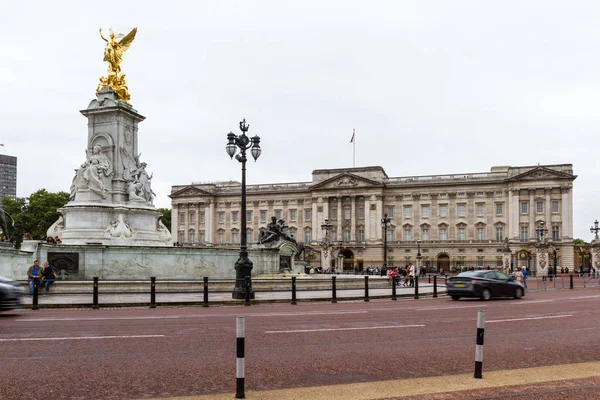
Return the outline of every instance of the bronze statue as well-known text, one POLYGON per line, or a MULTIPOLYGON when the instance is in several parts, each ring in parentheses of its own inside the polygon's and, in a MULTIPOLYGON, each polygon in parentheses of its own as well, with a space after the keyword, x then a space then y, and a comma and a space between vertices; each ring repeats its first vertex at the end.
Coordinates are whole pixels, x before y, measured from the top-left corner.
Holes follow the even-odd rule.
POLYGON ((259 237, 259 244, 262 244, 278 242, 280 240, 287 240, 296 243, 296 240, 287 233, 288 227, 285 223, 283 219, 276 220, 278 219, 275 217, 271 217, 271 222, 267 225, 266 230, 261 230, 259 237))
POLYGON ((137 28, 135 28, 125 36, 121 35, 115 35, 111 28, 110 34, 108 39, 104 37, 100 27, 100 36, 107 44, 104 53, 104 61, 109 62, 107 77, 100 77, 100 83, 97 89, 97 93, 101 91, 104 86, 108 86, 112 88, 116 94, 118 99, 127 102, 129 101, 130 97, 125 79, 125 74, 121 73, 120 65, 122 61, 122 57, 125 52, 130 46, 134 39, 137 32, 137 28), (122 37, 121 41, 116 40, 122 37))
POLYGON ((15 225, 14 220, 3 208, 0 208, 0 228, 1 228, 6 239, 6 241, 10 241, 9 236, 8 230, 7 221, 6 217, 8 216, 11 219, 12 223, 12 228, 15 225))

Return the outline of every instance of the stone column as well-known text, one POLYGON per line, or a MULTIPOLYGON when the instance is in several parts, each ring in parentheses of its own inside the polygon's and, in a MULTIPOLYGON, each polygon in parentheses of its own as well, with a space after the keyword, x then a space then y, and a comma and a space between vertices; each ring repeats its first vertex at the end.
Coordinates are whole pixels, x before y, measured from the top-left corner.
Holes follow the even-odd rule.
POLYGON ((529 237, 535 237, 537 240, 537 235, 535 231, 536 227, 536 220, 535 197, 535 189, 530 189, 529 192, 529 210, 528 208, 529 214, 529 237))
POLYGON ((214 233, 215 227, 214 229, 215 214, 214 209, 215 211, 215 206, 214 201, 208 201, 205 207, 205 236, 206 244, 211 245, 214 243, 214 233))
MULTIPOLYGON (((319 239, 318 238, 320 237, 319 233, 320 225, 318 224, 317 217, 317 198, 313 196, 312 201, 311 218, 310 223, 312 228, 311 241, 316 243, 319 239)), ((310 221, 305 221, 306 224, 310 221)))
POLYGON ((336 225, 338 240, 339 242, 341 237, 343 239, 343 227, 343 211, 342 197, 338 195, 337 200, 337 227, 336 225))
MULTIPOLYGON (((519 201, 519 191, 515 189, 508 190, 509 194, 507 206, 505 211, 508 215, 509 226, 509 230, 508 234, 510 239, 516 240, 520 240, 520 222, 519 214, 520 216, 519 201)), ((494 216, 496 212, 494 209, 494 216)))
POLYGON ((355 243, 357 239, 356 234, 356 196, 352 195, 354 196, 351 196, 351 206, 350 225, 351 223, 350 240, 355 243))
POLYGON ((179 219, 179 205, 177 204, 172 206, 171 221, 171 228, 170 226, 172 238, 173 243, 178 241, 179 219))
POLYGON ((552 238, 552 230, 551 209, 551 188, 546 188, 545 191, 545 206, 544 210, 545 220, 547 226, 549 230, 549 237, 552 238))
POLYGON ((371 220, 370 207, 371 209, 370 202, 370 196, 365 194, 364 199, 364 215, 365 237, 365 242, 369 242, 375 239, 371 229, 371 220))
POLYGON ((376 205, 376 213, 375 211, 376 219, 375 223, 377 235, 376 236, 378 240, 383 240, 383 229, 380 229, 379 225, 380 221, 380 220, 383 216, 383 197, 381 196, 377 196, 376 205))
POLYGON ((561 190, 561 210, 562 232, 562 237, 569 239, 573 238, 572 210, 572 193, 571 189, 567 187, 563 187, 561 190))

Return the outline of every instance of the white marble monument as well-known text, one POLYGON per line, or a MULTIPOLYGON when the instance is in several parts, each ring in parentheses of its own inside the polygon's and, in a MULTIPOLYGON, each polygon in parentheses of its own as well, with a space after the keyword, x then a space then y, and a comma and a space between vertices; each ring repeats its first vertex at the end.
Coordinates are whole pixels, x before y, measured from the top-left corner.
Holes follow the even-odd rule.
POLYGON ((97 93, 98 98, 93 100, 81 113, 88 118, 88 136, 85 161, 76 171, 71 186, 71 200, 60 210, 62 217, 48 229, 48 236, 60 236, 64 245, 79 245, 92 244, 138 246, 172 246, 171 232, 159 220, 160 215, 153 203, 155 195, 151 187, 152 176, 146 170, 146 163, 139 162, 138 143, 138 123, 146 119, 129 104, 119 99, 117 95, 111 87, 105 86, 97 93))

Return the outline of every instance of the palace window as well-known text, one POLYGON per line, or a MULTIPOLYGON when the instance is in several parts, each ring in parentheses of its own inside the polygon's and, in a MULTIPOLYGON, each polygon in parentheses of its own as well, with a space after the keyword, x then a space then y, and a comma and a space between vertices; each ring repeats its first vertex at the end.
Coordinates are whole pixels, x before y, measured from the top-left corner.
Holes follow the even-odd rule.
POLYGON ((448 240, 447 239, 447 229, 445 228, 440 228, 439 231, 439 240, 444 241, 448 240))
POLYGON ((334 242, 338 240, 337 237, 337 229, 333 228, 331 231, 331 241, 335 241, 334 242))
POLYGON ((364 242, 365 240, 365 236, 364 229, 363 231, 362 229, 358 231, 358 241, 360 242, 364 242))
POLYGON ((421 216, 424 218, 428 218, 429 216, 429 205, 423 205, 421 209, 421 216))
POLYGON ((395 240, 394 239, 394 229, 388 229, 386 230, 387 238, 387 242, 395 240))
POLYGON ((363 219, 365 218, 364 213, 365 209, 364 211, 364 206, 359 206, 358 211, 358 217, 359 219, 363 219))
POLYGON ((503 203, 496 203, 496 216, 502 216, 503 214, 503 203))
POLYGON ((461 204, 457 205, 457 216, 460 217, 465 217, 465 208, 466 208, 465 204, 461 204))
POLYGON ((344 241, 349 242, 351 239, 351 234, 350 230, 345 230, 344 233, 344 241))
POLYGON ((521 202, 521 214, 528 214, 529 208, 529 202, 525 201, 523 202, 521 202))
POLYGON ((485 208, 483 203, 478 203, 476 206, 476 216, 479 217, 484 217, 485 215, 485 208))
POLYGON ((203 231, 201 231, 199 235, 199 243, 203 244, 204 243, 206 242, 205 237, 205 232, 203 231))
POLYGON ((496 240, 498 241, 502 241, 503 239, 503 227, 497 227, 496 230, 496 240))
POLYGON ((275 209, 275 216, 277 220, 281 219, 282 217, 282 211, 281 209, 277 209, 276 211, 275 209))
POLYGON ((232 232, 232 241, 235 245, 236 244, 239 242, 238 237, 238 232, 232 232))
POLYGON ((406 228, 405 230, 404 228, 404 240, 406 241, 410 241, 412 240, 412 236, 411 233, 412 233, 410 228, 406 228))
POLYGON ((461 228, 463 227, 459 228, 458 229, 458 240, 463 241, 465 240, 465 228, 461 228))
POLYGON ((528 240, 528 226, 526 225, 522 225, 524 226, 521 226, 520 234, 521 240, 528 240))
POLYGON ((536 213, 540 214, 544 212, 544 202, 542 201, 537 201, 536 204, 536 213))
POLYGON ((218 213, 219 223, 222 224, 225 222, 225 212, 220 212, 218 213))
POLYGON ((296 221, 296 213, 297 213, 296 209, 293 209, 289 210, 289 213, 290 221, 296 221))
POLYGON ((237 223, 238 221, 239 212, 237 211, 233 211, 232 214, 232 221, 233 223, 237 223))
POLYGON ((225 240, 224 239, 224 234, 223 232, 219 232, 218 235, 218 242, 219 244, 223 244, 225 240))
POLYGON ((205 222, 205 212, 200 212, 199 215, 199 222, 202 224, 206 223, 205 222))
POLYGON ((391 206, 388 206, 386 210, 387 210, 388 217, 390 218, 394 218, 394 215, 395 207, 391 206))
POLYGON ((247 211, 247 215, 246 217, 247 219, 247 223, 252 223, 253 216, 253 212, 251 211, 247 211))
POLYGON ((559 201, 555 200, 553 200, 552 203, 552 213, 559 213, 559 201))
POLYGON ((552 239, 555 241, 559 241, 560 239, 560 233, 559 226, 557 225, 553 225, 552 228, 552 239))
POLYGON ((429 230, 425 228, 421 230, 421 236, 422 240, 427 241, 429 240, 429 230))
POLYGON ((305 221, 310 221, 311 219, 311 211, 310 209, 306 209, 305 212, 305 221))
POLYGON ((194 224, 195 222, 195 214, 194 212, 190 212, 189 215, 189 222, 190 224, 194 224))
POLYGON ((404 217, 407 218, 411 218, 412 212, 412 207, 410 206, 405 206, 404 209, 404 217))
POLYGON ((311 232, 310 230, 306 230, 305 233, 305 243, 310 243, 311 241, 311 232))
POLYGON ((180 225, 184 225, 185 223, 185 215, 184 213, 180 213, 179 215, 180 225))
POLYGON ((185 241, 185 231, 179 231, 179 243, 184 243, 185 241))
POLYGON ((439 208, 439 216, 442 217, 447 217, 447 205, 440 205, 439 208))
POLYGON ((351 218, 351 208, 348 206, 344 208, 344 219, 346 220, 350 220, 351 218))
POLYGON ((477 228, 477 240, 485 240, 485 228, 477 228))
POLYGON ((191 243, 195 243, 195 232, 192 228, 189 232, 189 242, 191 243))
POLYGON ((329 215, 329 219, 332 220, 337 220, 337 206, 333 206, 330 208, 329 215))
POLYGON ((260 210, 260 222, 262 223, 266 222, 267 215, 267 211, 265 210, 260 210))

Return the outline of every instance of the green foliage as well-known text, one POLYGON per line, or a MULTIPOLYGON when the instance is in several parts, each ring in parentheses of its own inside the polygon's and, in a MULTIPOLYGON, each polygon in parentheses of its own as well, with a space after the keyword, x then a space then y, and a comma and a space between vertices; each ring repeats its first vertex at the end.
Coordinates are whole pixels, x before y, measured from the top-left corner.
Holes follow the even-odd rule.
POLYGON ((16 198, 15 200, 5 197, 3 201, 3 207, 5 211, 11 215, 15 222, 14 228, 9 221, 9 234, 12 241, 20 244, 22 237, 25 233, 30 233, 34 239, 46 239, 46 232, 51 225, 58 220, 59 216, 58 209, 64 206, 69 200, 69 193, 64 192, 50 193, 43 188, 31 194, 28 198, 16 198))
POLYGON ((577 238, 573 240, 573 244, 576 246, 580 245, 584 245, 587 244, 583 239, 577 238))
POLYGON ((161 220, 166 227, 170 230, 171 230, 171 220, 172 210, 167 208, 159 208, 158 210, 162 215, 161 220))

